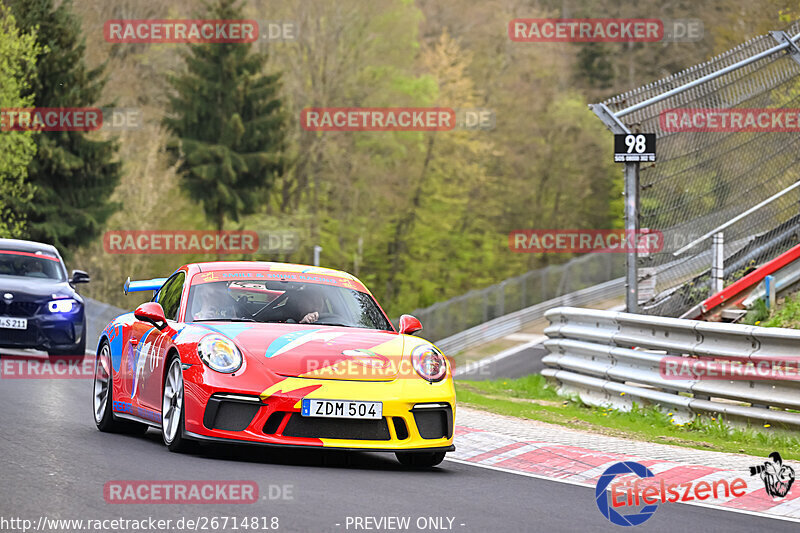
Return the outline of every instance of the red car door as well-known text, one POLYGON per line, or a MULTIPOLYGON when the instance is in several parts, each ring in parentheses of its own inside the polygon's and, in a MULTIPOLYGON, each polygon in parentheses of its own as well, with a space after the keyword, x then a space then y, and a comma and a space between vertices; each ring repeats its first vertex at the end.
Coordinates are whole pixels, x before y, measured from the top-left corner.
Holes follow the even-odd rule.
POLYGON ((168 350, 171 345, 179 309, 185 281, 185 273, 181 271, 169 278, 156 295, 154 301, 161 304, 168 322, 167 327, 161 330, 151 324, 145 324, 149 327, 143 332, 138 344, 135 356, 134 375, 132 382, 132 396, 142 411, 138 415, 142 417, 156 416, 155 420, 160 420, 162 396, 162 380, 164 372, 165 360, 168 350))

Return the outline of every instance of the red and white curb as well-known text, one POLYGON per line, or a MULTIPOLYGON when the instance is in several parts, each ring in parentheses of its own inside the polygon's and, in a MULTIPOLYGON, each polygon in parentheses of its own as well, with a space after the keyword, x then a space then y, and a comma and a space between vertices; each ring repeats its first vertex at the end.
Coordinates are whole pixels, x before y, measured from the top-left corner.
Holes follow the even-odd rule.
POLYGON ((666 483, 709 482, 725 479, 730 481, 739 477, 748 483, 743 495, 725 497, 721 494, 693 504, 728 510, 788 519, 800 519, 800 481, 796 481, 788 495, 781 499, 774 499, 767 494, 763 482, 759 476, 751 476, 748 470, 729 470, 705 466, 617 453, 609 453, 575 446, 519 439, 511 436, 459 425, 455 433, 456 451, 448 454, 448 458, 464 463, 594 488, 603 472, 613 464, 623 461, 635 461, 645 466, 666 483))

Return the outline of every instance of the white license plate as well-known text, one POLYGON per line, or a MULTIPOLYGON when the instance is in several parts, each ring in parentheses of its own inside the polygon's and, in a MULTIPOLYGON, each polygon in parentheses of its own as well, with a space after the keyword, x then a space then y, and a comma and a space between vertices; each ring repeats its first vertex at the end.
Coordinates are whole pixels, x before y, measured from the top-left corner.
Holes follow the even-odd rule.
POLYGON ((0 317, 0 328, 11 329, 16 329, 23 330, 27 329, 27 319, 21 318, 4 317, 0 317))
POLYGON ((345 418, 362 419, 378 419, 382 418, 382 402, 334 400, 308 399, 303 399, 301 415, 309 417, 345 418))

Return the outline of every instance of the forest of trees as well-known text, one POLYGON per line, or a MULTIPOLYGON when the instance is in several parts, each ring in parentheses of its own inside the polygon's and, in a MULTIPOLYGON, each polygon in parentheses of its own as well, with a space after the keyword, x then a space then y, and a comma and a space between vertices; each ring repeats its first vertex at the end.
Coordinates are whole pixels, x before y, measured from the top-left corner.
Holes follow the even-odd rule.
POLYGON ((351 271, 365 281, 392 316, 428 305, 568 257, 510 253, 507 238, 510 230, 528 228, 613 228, 622 226, 621 171, 611 156, 612 137, 586 106, 692 65, 765 31, 785 28, 798 14, 794 3, 772 0, 699 2, 648 0, 451 0, 307 1, 299 2, 210 0, 211 12, 200 2, 180 0, 164 4, 127 0, 0 0, 0 108, 111 105, 141 110, 143 127, 114 133, 57 133, 3 132, 0 136, 0 233, 59 244, 72 267, 88 270, 94 279, 86 294, 127 308, 121 289, 123 279, 164 276, 184 262, 216 259, 210 256, 112 255, 103 252, 102 234, 108 230, 291 229, 301 232, 300 248, 287 254, 226 257, 311 263, 314 245, 323 246, 321 265, 351 271), (554 17, 696 18, 703 21, 704 39, 688 43, 517 43, 508 39, 507 24, 516 17, 554 17), (103 22, 112 19, 225 18, 294 22, 300 30, 297 40, 246 45, 112 44, 104 41, 103 22), (491 109, 496 120, 493 130, 429 132, 314 132, 299 127, 302 108, 323 107, 438 107, 491 109), (223 184, 209 202, 209 184, 223 184), (213 104, 229 94, 221 107, 213 104))

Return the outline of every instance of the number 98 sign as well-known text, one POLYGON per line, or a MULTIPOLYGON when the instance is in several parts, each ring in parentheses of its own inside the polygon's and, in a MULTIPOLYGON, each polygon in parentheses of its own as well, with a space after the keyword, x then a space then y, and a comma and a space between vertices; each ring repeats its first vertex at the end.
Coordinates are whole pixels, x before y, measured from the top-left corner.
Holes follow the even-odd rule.
POLYGON ((650 162, 655 161, 656 153, 656 134, 615 134, 614 157, 615 162, 650 162))

